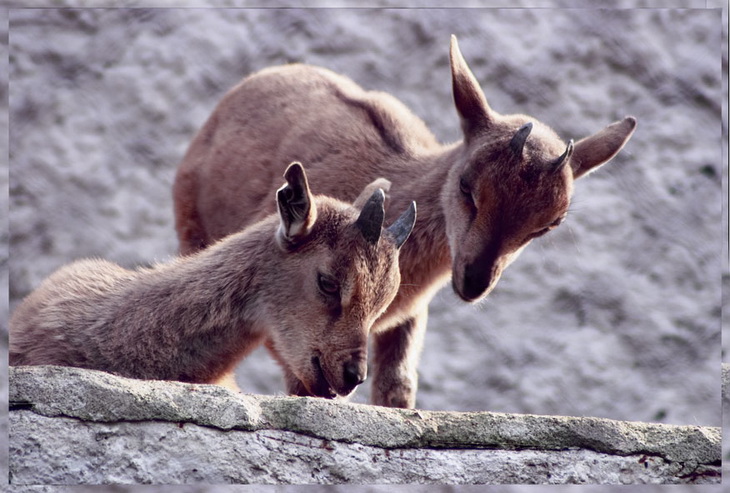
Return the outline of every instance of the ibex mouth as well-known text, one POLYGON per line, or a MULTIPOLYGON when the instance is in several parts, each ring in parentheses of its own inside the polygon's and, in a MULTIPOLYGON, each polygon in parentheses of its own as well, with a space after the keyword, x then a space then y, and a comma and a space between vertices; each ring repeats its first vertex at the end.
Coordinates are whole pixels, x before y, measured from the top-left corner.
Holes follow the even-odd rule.
POLYGON ((315 381, 311 391, 315 396, 330 399, 334 399, 337 395, 336 393, 332 388, 329 383, 322 368, 320 359, 318 356, 314 356, 311 361, 315 371, 315 381))

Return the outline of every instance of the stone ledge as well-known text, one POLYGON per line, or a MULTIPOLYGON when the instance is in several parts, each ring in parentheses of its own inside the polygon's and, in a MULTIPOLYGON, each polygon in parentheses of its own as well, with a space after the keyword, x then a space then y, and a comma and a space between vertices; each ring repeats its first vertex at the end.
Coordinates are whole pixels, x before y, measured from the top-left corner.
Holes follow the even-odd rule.
POLYGON ((109 482, 205 482, 212 483, 277 482, 322 483, 357 482, 553 483, 560 482, 653 483, 720 482, 720 428, 613 421, 609 419, 472 412, 467 413, 402 410, 309 398, 259 396, 234 393, 217 386, 125 379, 101 372, 61 367, 10 367, 11 475, 14 484, 109 482), (222 450, 239 458, 229 469, 222 450), (171 464, 189 464, 178 471, 171 464))

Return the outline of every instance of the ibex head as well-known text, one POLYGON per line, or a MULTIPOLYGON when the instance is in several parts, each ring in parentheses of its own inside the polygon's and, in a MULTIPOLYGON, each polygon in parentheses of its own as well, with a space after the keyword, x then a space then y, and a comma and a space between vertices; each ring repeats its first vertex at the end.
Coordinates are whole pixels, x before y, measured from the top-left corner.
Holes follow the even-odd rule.
POLYGON ((397 293, 400 282, 398 259, 399 250, 410 234, 415 221, 416 211, 414 202, 390 227, 384 229, 384 191, 379 188, 367 187, 363 193, 369 196, 357 198, 353 206, 325 196, 312 197, 304 170, 299 163, 293 163, 285 172, 287 184, 278 190, 277 197, 280 224, 277 234, 277 243, 285 257, 273 277, 272 288, 276 290, 278 303, 267 308, 280 311, 279 326, 271 328, 271 344, 280 361, 298 378, 309 394, 324 397, 348 394, 367 377, 367 339, 372 324, 385 310, 397 293))
POLYGON ((487 295, 499 279, 504 268, 512 262, 529 242, 555 228, 563 221, 567 213, 573 189, 573 181, 612 159, 630 138, 636 126, 636 121, 632 116, 610 125, 594 135, 566 144, 547 126, 525 115, 501 115, 490 108, 480 86, 461 55, 456 38, 451 36, 451 65, 454 99, 464 136, 463 152, 451 170, 442 197, 452 258, 452 285, 457 294, 466 301, 475 301, 487 295))

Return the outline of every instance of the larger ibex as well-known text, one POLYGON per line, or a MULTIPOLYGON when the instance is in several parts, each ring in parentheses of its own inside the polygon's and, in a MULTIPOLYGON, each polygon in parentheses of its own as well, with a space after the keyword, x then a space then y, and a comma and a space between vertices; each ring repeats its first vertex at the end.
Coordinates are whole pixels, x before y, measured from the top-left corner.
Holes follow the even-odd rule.
POLYGON ((382 231, 384 191, 368 186, 356 203, 362 210, 328 197, 312 197, 303 168, 295 162, 286 171, 287 184, 277 192, 278 213, 224 239, 204 251, 147 269, 128 270, 102 260, 83 260, 59 269, 21 303, 10 321, 10 365, 63 365, 110 371, 127 377, 236 385, 230 377, 238 361, 262 342, 269 344, 286 371, 297 379, 289 385, 296 394, 329 397, 348 394, 366 377, 368 336, 371 325, 395 297, 399 286, 398 252, 411 230, 416 213, 413 205, 388 229, 382 231))
POLYGON ((296 159, 310 163, 311 174, 319 192, 347 200, 353 199, 365 184, 382 175, 393 183, 388 216, 392 216, 414 198, 419 207, 419 220, 400 256, 402 282, 398 295, 374 326, 372 403, 388 406, 414 407, 418 364, 430 299, 451 277, 454 290, 463 300, 471 302, 481 299, 493 289, 503 271, 531 240, 548 232, 565 220, 573 189, 573 181, 613 158, 632 135, 637 122, 631 116, 567 146, 549 127, 524 114, 501 115, 490 108, 479 85, 460 53, 456 38, 452 36, 450 57, 454 99, 464 136, 463 141, 447 146, 439 144, 423 122, 396 99, 385 93, 365 91, 349 79, 325 69, 298 64, 265 69, 248 77, 227 93, 193 141, 179 169, 174 187, 176 223, 181 253, 186 254, 202 249, 218 238, 268 214, 272 208, 261 198, 275 188, 281 163, 296 159))

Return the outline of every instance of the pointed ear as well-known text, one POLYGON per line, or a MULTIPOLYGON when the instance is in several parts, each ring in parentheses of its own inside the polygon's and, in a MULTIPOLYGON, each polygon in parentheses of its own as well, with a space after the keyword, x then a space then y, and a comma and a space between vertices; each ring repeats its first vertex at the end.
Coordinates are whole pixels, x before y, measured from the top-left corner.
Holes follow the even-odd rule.
POLYGON ((378 188, 382 189, 385 194, 387 200, 389 191, 391 186, 391 182, 385 178, 380 177, 367 185, 353 203, 354 207, 361 210, 367 201, 378 188))
POLYGON ((456 37, 451 35, 450 57, 454 102, 460 118, 463 132, 466 138, 489 126, 491 120, 490 115, 491 111, 481 88, 478 82, 466 63, 460 51, 456 37))
POLYGON ((277 191, 277 205, 280 221, 280 225, 276 235, 279 245, 283 247, 291 247, 301 242, 310 232, 316 220, 317 213, 313 198, 310 191, 304 169, 300 163, 294 162, 287 169, 284 175, 287 183, 277 191))
POLYGON ((413 200, 406 210, 392 225, 387 228, 387 232, 391 235, 391 237, 399 250, 410 235, 415 223, 417 214, 416 209, 416 202, 413 200))
POLYGON ((570 161, 574 180, 594 170, 614 157, 628 141, 636 128, 637 122, 635 118, 629 116, 604 128, 595 134, 579 140, 575 145, 570 161))

